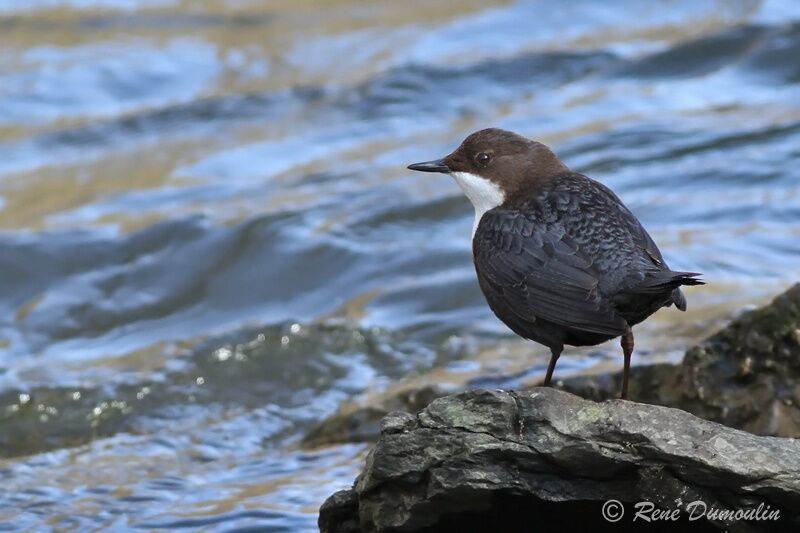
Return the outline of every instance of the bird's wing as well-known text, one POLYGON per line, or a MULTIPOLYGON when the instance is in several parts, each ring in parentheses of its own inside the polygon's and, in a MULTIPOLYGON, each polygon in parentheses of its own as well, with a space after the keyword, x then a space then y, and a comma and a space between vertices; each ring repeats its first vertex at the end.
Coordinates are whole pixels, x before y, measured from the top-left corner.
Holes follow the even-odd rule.
MULTIPOLYGON (((626 292, 630 294, 653 292, 659 288, 662 293, 667 284, 674 282, 675 286, 671 292, 672 303, 681 311, 685 311, 687 307, 686 300, 678 284, 701 284, 698 280, 691 278, 696 278, 700 274, 683 272, 672 272, 666 263, 658 247, 646 230, 635 216, 608 187, 598 182, 594 183, 611 198, 617 206, 619 218, 627 227, 629 234, 637 248, 642 251, 656 269, 647 269, 643 271, 644 279, 636 280, 636 284, 626 288, 626 292)), ((625 302, 616 302, 624 306, 625 302)))
POLYGON ((590 257, 581 251, 578 245, 557 221, 543 222, 514 210, 499 207, 486 212, 481 219, 473 242, 475 262, 480 281, 501 297, 506 306, 523 319, 533 321, 539 318, 564 326, 588 332, 617 336, 625 333, 628 324, 616 312, 609 301, 598 292, 598 274, 590 257))
POLYGON ((639 248, 644 251, 647 256, 655 266, 662 267, 666 270, 668 268, 658 247, 649 234, 639 221, 612 190, 603 184, 595 181, 594 184, 601 190, 610 197, 615 205, 619 220, 625 224, 631 237, 639 248))

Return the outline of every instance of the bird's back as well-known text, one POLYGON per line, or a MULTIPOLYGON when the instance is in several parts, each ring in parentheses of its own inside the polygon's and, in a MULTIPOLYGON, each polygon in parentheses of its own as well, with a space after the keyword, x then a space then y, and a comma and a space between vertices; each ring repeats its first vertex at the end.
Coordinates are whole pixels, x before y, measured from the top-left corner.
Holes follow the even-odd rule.
POLYGON ((681 310, 686 310, 686 303, 679 286, 683 284, 695 284, 692 273, 674 272, 669 268, 656 244, 636 217, 610 189, 600 183, 580 174, 568 173, 553 182, 555 196, 565 195, 569 199, 560 210, 560 222, 576 241, 584 252, 592 258, 599 274, 598 290, 614 302, 616 308, 626 319, 630 325, 639 323, 662 306, 674 304, 681 310))
POLYGON ((568 330, 588 331, 613 336, 621 335, 627 327, 640 322, 659 308, 674 303, 681 307, 686 306, 678 287, 683 281, 690 285, 692 280, 669 269, 656 245, 636 218, 607 187, 580 174, 565 172, 485 214, 478 227, 473 246, 478 275, 490 306, 505 305, 505 315, 524 319, 525 313, 562 325, 568 330))
POLYGON ((541 191, 530 199, 534 211, 541 210, 547 223, 562 228, 576 242, 582 252, 592 259, 593 267, 599 276, 599 291, 610 298, 620 290, 636 285, 648 273, 669 270, 657 246, 638 220, 612 191, 600 183, 578 173, 567 173, 554 179, 541 191))

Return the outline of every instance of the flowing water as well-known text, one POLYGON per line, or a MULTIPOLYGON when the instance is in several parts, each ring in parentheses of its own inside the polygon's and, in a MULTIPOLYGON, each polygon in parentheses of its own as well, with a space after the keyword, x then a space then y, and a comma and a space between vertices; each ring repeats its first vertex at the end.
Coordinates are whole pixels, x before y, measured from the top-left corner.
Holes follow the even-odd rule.
MULTIPOLYGON (((347 400, 384 389, 398 380, 428 376, 474 386, 515 383, 542 375, 547 350, 514 338, 489 312, 475 283, 470 251, 471 208, 447 176, 410 173, 405 164, 443 156, 471 131, 494 124, 550 143, 569 165, 611 185, 648 227, 674 269, 704 272, 708 286, 687 290, 689 312, 663 311, 638 328, 636 363, 680 357, 682 350, 749 305, 761 302, 800 277, 800 10, 796 2, 673 0, 645 2, 416 2, 184 0, 0 0, 0 531, 53 530, 314 531, 318 506, 330 492, 349 485, 364 459, 364 446, 348 445, 308 451, 297 446, 304 432, 347 400)), ((558 368, 561 375, 597 365, 619 368, 619 349, 611 343, 565 355, 558 368)))

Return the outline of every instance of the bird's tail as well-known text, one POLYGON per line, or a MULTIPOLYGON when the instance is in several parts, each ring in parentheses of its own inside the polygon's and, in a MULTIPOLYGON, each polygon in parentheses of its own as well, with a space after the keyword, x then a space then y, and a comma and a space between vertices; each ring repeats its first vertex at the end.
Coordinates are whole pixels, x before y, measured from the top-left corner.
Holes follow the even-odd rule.
POLYGON ((683 272, 674 272, 670 271, 671 279, 670 283, 675 283, 679 285, 689 285, 687 286, 703 285, 705 284, 704 280, 698 278, 703 275, 701 273, 683 272))
MULTIPOLYGON (((672 279, 675 279, 679 285, 686 285, 690 286, 697 285, 703 285, 706 283, 701 279, 697 278, 703 274, 698 273, 682 272, 672 272, 676 276, 672 279)), ((678 309, 685 312, 687 308, 687 303, 685 297, 679 287, 676 287, 672 292, 671 296, 673 302, 678 309)))
POLYGON ((703 285, 706 283, 701 279, 699 279, 700 273, 686 272, 662 271, 655 275, 647 277, 642 284, 634 288, 635 292, 643 294, 654 294, 663 293, 671 289, 671 298, 676 307, 682 311, 686 311, 686 300, 679 286, 688 285, 688 286, 699 285, 703 285))

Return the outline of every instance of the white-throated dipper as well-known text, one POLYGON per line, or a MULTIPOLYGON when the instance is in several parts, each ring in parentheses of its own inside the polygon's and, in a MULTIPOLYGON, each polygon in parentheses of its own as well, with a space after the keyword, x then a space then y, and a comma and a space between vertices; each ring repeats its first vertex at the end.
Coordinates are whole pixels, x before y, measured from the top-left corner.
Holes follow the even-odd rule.
POLYGON ((632 328, 662 307, 673 305, 684 312, 686 301, 680 285, 702 285, 699 273, 671 271, 653 240, 635 216, 608 187, 568 168, 547 146, 505 130, 490 128, 473 133, 453 152, 442 159, 409 165, 410 170, 451 174, 475 208, 472 242, 474 262, 480 287, 492 311, 516 334, 549 347, 552 353, 543 385, 549 385, 557 361, 565 345, 590 346, 621 336, 624 364, 621 398, 627 398, 629 366, 634 344, 632 328))

